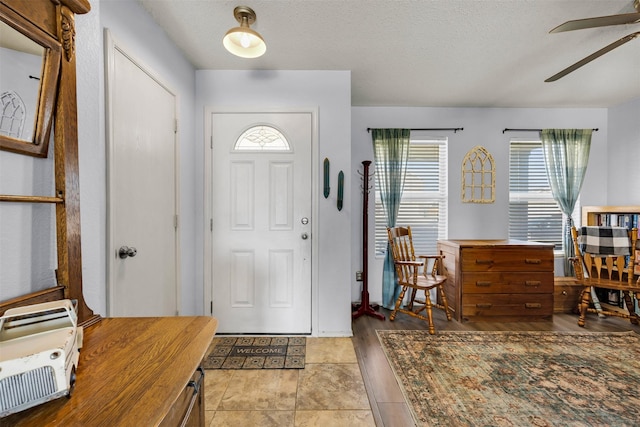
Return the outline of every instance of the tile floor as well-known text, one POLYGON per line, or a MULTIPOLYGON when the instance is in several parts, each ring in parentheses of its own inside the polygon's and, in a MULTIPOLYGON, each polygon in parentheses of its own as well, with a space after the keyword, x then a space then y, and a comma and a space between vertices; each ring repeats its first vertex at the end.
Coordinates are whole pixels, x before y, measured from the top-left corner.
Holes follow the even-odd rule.
POLYGON ((327 427, 375 427, 374 421, 351 338, 308 338, 306 346, 306 363, 304 369, 276 370, 207 370, 205 378, 205 400, 206 426, 211 427, 227 426, 302 427, 318 426, 327 427))

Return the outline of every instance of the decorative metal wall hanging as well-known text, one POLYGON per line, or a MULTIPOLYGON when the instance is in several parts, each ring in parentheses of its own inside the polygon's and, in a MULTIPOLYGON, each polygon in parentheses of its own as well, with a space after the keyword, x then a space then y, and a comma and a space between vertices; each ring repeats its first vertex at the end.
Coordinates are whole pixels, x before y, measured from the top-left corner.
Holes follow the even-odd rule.
POLYGON ((483 146, 476 146, 467 153, 463 161, 462 170, 462 201, 466 203, 494 203, 495 199, 495 163, 491 154, 483 146))
POLYGON ((330 167, 330 162, 328 158, 324 158, 324 197, 327 199, 330 193, 330 173, 329 175, 330 167))
POLYGON ((343 171, 340 171, 338 175, 338 190, 337 203, 337 207, 338 211, 341 211, 343 206, 344 181, 344 175, 343 171))

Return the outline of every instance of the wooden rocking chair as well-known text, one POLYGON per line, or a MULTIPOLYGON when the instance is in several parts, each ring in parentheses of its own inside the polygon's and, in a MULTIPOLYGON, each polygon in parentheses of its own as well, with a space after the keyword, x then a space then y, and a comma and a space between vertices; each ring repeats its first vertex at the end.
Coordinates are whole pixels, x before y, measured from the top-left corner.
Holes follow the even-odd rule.
POLYGON ((390 316, 390 321, 394 320, 398 312, 404 313, 428 322, 428 329, 430 334, 435 334, 435 328, 433 323, 432 310, 433 306, 444 310, 450 322, 451 318, 443 286, 447 279, 443 261, 444 255, 422 255, 416 260, 410 227, 387 228, 388 237, 401 291, 395 303, 394 309, 390 316), (442 304, 432 302, 430 295, 430 289, 438 289, 442 304), (407 306, 402 306, 407 289, 411 289, 411 294, 407 306), (424 294, 424 299, 418 299, 418 291, 424 294), (425 310, 426 316, 420 313, 425 310))
POLYGON ((619 227, 582 227, 580 233, 573 226, 571 232, 576 255, 572 260, 576 278, 584 287, 581 293, 578 307, 580 314, 578 326, 585 326, 587 312, 597 312, 598 314, 629 318, 632 324, 639 324, 640 318, 635 310, 635 302, 640 299, 640 279, 634 250, 638 239, 638 229, 626 230, 619 227), (603 288, 620 291, 628 312, 620 310, 591 308, 592 298, 592 293, 595 288, 603 288))

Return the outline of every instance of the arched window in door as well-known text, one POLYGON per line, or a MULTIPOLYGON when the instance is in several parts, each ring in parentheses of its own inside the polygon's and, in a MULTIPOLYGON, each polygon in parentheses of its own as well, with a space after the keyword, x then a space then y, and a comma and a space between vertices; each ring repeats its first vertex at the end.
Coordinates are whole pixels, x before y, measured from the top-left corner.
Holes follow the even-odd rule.
POLYGON ((268 125, 257 125, 249 128, 238 138, 234 146, 234 151, 291 151, 290 145, 285 136, 277 129, 268 125))
POLYGON ((1 107, 0 116, 0 134, 1 134, 19 139, 22 139, 22 135, 26 113, 25 104, 17 93, 13 91, 5 91, 0 96, 0 103, 1 107))

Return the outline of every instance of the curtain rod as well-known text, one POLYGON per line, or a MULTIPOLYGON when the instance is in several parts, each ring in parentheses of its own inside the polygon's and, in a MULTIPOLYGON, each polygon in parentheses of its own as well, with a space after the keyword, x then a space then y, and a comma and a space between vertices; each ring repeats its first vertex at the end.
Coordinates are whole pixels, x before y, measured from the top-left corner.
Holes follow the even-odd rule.
MULTIPOLYGON (((534 132, 540 132, 543 130, 541 129, 514 129, 506 128, 502 130, 503 135, 505 132, 517 131, 534 132)), ((597 128, 592 129, 592 131, 596 131, 596 133, 599 129, 597 128)))
MULTIPOLYGON (((455 134, 457 131, 461 131, 465 129, 461 127, 457 127, 459 128, 412 128, 408 130, 415 131, 453 131, 455 134)), ((367 128, 367 132, 369 133, 372 128, 367 128)))

